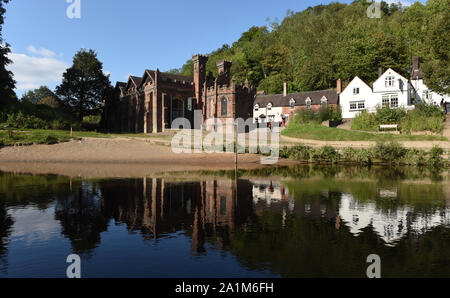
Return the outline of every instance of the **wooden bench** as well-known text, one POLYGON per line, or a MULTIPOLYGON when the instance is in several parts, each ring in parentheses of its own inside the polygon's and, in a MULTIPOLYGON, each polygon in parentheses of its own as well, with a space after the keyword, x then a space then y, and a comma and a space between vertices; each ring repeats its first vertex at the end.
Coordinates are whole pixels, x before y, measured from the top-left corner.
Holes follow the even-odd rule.
POLYGON ((392 125, 380 125, 379 128, 380 132, 381 130, 392 129, 396 129, 394 130, 398 131, 399 126, 398 124, 394 124, 392 125))

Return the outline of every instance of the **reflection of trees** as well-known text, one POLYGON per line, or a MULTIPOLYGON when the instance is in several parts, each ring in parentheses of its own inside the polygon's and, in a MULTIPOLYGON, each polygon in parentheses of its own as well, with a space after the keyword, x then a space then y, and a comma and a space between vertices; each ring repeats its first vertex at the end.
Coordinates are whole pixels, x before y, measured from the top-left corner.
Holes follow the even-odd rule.
POLYGON ((102 215, 100 206, 101 200, 98 190, 95 189, 95 185, 87 183, 80 183, 72 186, 73 190, 71 195, 62 198, 58 198, 56 209, 56 219, 60 221, 62 226, 62 234, 70 239, 74 252, 79 254, 86 253, 90 253, 100 241, 100 233, 107 230, 108 220, 102 215))
POLYGON ((0 197, 0 270, 6 270, 7 268, 7 261, 4 257, 7 253, 7 249, 8 239, 10 235, 11 231, 11 228, 14 222, 10 215, 8 215, 5 204, 4 205, 3 199, 4 198, 0 197))

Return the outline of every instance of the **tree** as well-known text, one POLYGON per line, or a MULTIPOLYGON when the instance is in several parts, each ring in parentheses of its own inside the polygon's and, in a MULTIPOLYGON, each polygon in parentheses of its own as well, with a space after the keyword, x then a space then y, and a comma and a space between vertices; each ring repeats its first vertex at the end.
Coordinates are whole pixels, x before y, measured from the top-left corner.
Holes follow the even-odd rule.
POLYGON ((16 96, 14 91, 15 87, 15 83, 12 72, 7 70, 6 67, 8 65, 12 62, 8 57, 8 55, 11 51, 8 44, 4 42, 2 36, 2 32, 4 21, 4 15, 6 11, 3 5, 9 2, 9 0, 0 0, 0 104, 8 103, 12 101, 16 96))
POLYGON ((72 108, 77 115, 80 122, 82 122, 84 116, 92 114, 101 104, 107 93, 112 87, 108 76, 103 73, 103 65, 97 58, 97 53, 91 50, 82 49, 74 55, 73 66, 66 70, 63 76, 62 84, 56 88, 56 93, 62 103, 72 108))
POLYGON ((448 0, 443 1, 430 1, 430 4, 435 4, 429 9, 438 10, 439 8, 438 4, 443 3, 447 3, 447 5, 442 5, 443 10, 430 12, 431 21, 430 22, 429 31, 427 35, 427 41, 428 49, 423 69, 425 76, 425 82, 429 88, 436 92, 443 94, 450 94, 450 38, 449 34, 450 30, 450 11, 449 9, 450 1, 448 0))
POLYGON ((55 95, 49 88, 45 86, 41 86, 40 88, 28 91, 22 96, 21 101, 25 103, 37 104, 42 103, 45 98, 50 97, 55 97, 55 95))

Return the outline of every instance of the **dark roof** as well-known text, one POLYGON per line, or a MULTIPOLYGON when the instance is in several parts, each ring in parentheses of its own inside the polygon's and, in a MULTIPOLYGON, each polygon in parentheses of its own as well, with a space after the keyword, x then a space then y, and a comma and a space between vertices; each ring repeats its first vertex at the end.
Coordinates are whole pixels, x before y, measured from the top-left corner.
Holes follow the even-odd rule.
POLYGON ((118 82, 120 81, 117 82, 115 87, 117 88, 126 87, 127 85, 127 83, 123 82, 118 82))
MULTIPOLYGON (((193 83, 194 81, 192 77, 191 77, 180 75, 169 73, 164 72, 160 72, 160 76, 164 81, 164 79, 172 81, 184 82, 182 81, 193 83)), ((154 80, 155 76, 155 71, 153 70, 146 70, 146 73, 150 74, 150 75, 154 80)))
POLYGON ((331 89, 329 90, 312 91, 296 93, 287 94, 286 98, 283 94, 269 95, 258 95, 255 100, 254 105, 258 104, 259 106, 263 107, 270 103, 275 107, 285 107, 290 105, 291 99, 294 99, 296 103, 295 106, 302 106, 306 105, 306 99, 309 98, 311 99, 311 105, 321 105, 321 100, 324 96, 328 99, 328 104, 339 104, 339 96, 336 89, 331 89))
POLYGON ((130 75, 131 80, 137 85, 135 86, 139 86, 142 80, 142 79, 141 77, 131 76, 130 75))

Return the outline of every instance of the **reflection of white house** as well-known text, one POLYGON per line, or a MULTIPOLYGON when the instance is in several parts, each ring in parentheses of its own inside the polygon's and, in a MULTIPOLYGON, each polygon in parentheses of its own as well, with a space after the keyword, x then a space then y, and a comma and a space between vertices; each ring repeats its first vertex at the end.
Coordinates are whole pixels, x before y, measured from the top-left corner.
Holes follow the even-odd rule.
POLYGON ((420 67, 419 57, 414 57, 413 62, 413 69, 411 75, 411 82, 417 93, 417 98, 422 101, 429 103, 432 103, 436 105, 440 105, 442 100, 450 103, 450 95, 441 95, 437 93, 432 91, 425 85, 424 80, 424 76, 422 71, 420 67))
POLYGON ((372 88, 358 77, 355 77, 354 79, 340 95, 340 103, 344 120, 353 118, 364 110, 371 112, 375 112, 377 108, 385 107, 396 108, 402 107, 408 110, 414 109, 414 103, 413 99, 415 94, 415 89, 408 80, 393 70, 389 68, 385 73, 380 76, 374 83, 372 88))
MULTIPOLYGON (((433 213, 427 215, 423 214, 413 217, 412 216, 414 210, 408 206, 399 207, 394 211, 383 211, 376 207, 376 202, 359 202, 350 194, 343 194, 340 204, 339 213, 342 220, 349 228, 351 233, 358 236, 365 227, 372 226, 375 232, 385 241, 387 245, 395 245, 395 242, 403 238, 409 232, 413 232, 417 234, 422 234, 437 226, 446 225, 450 225, 450 208, 448 205, 445 210, 437 210, 433 213)), ((394 195, 395 191, 380 190, 380 194, 390 194, 394 195)))
POLYGON ((289 209, 293 211, 294 205, 293 198, 289 194, 289 190, 283 185, 275 182, 269 181, 264 180, 264 181, 251 180, 253 187, 253 200, 255 204, 261 201, 265 202, 268 207, 275 203, 278 203, 284 201, 289 201, 290 203, 289 209))

